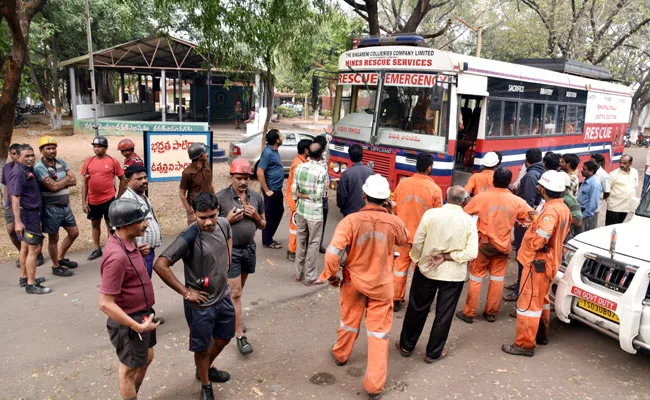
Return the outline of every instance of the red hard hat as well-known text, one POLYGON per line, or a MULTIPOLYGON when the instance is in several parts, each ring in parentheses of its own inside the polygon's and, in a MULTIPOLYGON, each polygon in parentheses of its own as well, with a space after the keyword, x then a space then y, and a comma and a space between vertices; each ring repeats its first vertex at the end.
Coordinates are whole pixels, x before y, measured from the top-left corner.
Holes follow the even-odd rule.
POLYGON ((122 139, 118 144, 117 149, 121 151, 126 150, 133 149, 135 148, 135 144, 131 139, 125 138, 126 139, 122 139))
POLYGON ((251 174, 252 171, 250 163, 245 159, 240 157, 233 161, 230 167, 230 174, 251 174))

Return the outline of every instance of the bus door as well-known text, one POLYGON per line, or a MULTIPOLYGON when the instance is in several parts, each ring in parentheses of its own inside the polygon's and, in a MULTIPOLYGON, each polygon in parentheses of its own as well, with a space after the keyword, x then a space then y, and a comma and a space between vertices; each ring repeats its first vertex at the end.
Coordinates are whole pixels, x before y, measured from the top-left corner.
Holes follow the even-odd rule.
POLYGON ((481 110, 485 101, 485 97, 468 95, 459 95, 458 108, 458 121, 455 158, 453 176, 453 184, 457 184, 464 185, 467 181, 472 172, 474 165, 474 159, 481 115, 481 110))

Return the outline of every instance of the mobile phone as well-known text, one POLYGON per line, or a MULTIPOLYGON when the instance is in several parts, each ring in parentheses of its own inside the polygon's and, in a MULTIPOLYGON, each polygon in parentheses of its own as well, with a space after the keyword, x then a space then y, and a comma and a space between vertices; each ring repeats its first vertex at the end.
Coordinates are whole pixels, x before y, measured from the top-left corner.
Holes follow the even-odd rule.
POLYGON ((157 323, 159 322, 159 318, 158 317, 154 315, 153 319, 152 320, 153 323, 157 323))
POLYGON ((545 273, 546 271, 546 264, 545 260, 534 260, 532 263, 534 267, 536 273, 545 273))

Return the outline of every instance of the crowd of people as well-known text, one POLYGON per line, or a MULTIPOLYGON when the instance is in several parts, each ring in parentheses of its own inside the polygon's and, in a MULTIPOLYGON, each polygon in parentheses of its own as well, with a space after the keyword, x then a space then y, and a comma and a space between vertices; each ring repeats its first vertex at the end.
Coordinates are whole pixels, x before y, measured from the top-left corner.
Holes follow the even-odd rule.
MULTIPOLYGON (((510 315, 517 320, 515 342, 501 346, 505 353, 533 357, 536 346, 547 344, 550 315, 548 291, 560 265, 563 243, 575 234, 595 228, 603 199, 607 204, 606 225, 624 222, 639 182, 629 154, 622 155, 619 168, 607 174, 600 152, 581 165, 582 183, 578 177, 579 156, 529 149, 526 154, 525 164, 515 181, 510 170, 500 165, 502 156, 491 151, 482 157, 483 170, 473 175, 465 187, 452 185, 445 194, 430 177, 435 158, 425 151, 418 154, 415 174, 400 181, 392 194, 387 180, 362 163, 364 149, 356 143, 349 147, 350 167, 343 172, 337 186, 336 203, 344 217, 337 225, 329 245, 324 234, 328 211, 327 134, 300 141, 286 181, 278 149, 282 142, 281 132, 271 128, 256 172, 243 157, 230 163, 230 185, 215 192, 206 144, 194 143, 187 149, 191 163, 183 172, 178 191, 188 226, 157 256, 162 243, 161 229, 149 197, 147 171, 131 140, 123 139, 117 147, 125 158, 122 163, 107 154, 108 140, 100 135, 91 140, 94 155, 85 160, 81 171, 83 211, 91 222, 94 247, 88 259, 101 258, 100 309, 108 316, 107 330, 119 360, 119 389, 123 399, 135 399, 154 355, 157 328, 164 320, 154 313, 155 296, 151 278, 153 271, 173 290, 181 295, 196 367, 195 378, 202 383, 201 399, 214 399, 212 382, 228 382, 231 374, 212 365, 233 336, 242 356, 254 352, 243 322, 242 297, 247 278, 256 271, 256 231, 262 230, 262 245, 270 250, 284 247, 275 237, 283 216, 285 200, 290 211, 287 259, 294 264, 294 281, 310 286, 327 283, 340 289, 340 323, 331 355, 337 366, 346 365, 354 346, 364 315, 368 340, 368 363, 363 385, 370 398, 379 398, 386 382, 390 332, 394 315, 407 305, 396 351, 405 358, 412 355, 434 301, 436 309, 424 361, 432 364, 448 356, 445 346, 454 316, 466 323, 475 323, 483 279, 490 278, 483 316, 489 323, 497 320, 503 300, 517 302, 510 315), (511 251, 518 264, 518 279, 507 287, 504 281, 511 251), (463 310, 456 310, 465 280, 470 282, 463 310), (185 281, 179 280, 170 267, 182 259, 185 281), (253 173, 259 178, 261 194, 248 187, 253 173), (108 231, 106 245, 100 246, 102 218, 108 231), (407 279, 410 269, 414 273, 407 301, 407 279), (319 253, 325 253, 324 268, 319 276, 319 253), (504 288, 513 291, 503 297, 504 288)), ((65 257, 79 233, 70 205, 70 188, 78 183, 64 160, 57 157, 57 141, 46 135, 39 140, 40 162, 29 145, 11 145, 10 158, 2 173, 8 234, 19 250, 20 284, 30 295, 51 293, 35 272, 45 233, 54 276, 71 277, 78 263, 65 257), (66 237, 59 242, 59 229, 66 230, 66 237)), ((645 186, 650 181, 647 164, 645 186)))

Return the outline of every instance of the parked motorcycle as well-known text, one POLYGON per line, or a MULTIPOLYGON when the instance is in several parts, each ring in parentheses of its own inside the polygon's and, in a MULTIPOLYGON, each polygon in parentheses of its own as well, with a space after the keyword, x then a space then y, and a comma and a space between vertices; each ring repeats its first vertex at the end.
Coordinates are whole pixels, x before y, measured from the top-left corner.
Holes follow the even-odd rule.
POLYGON ((624 147, 630 147, 631 145, 631 138, 629 134, 626 134, 624 137, 624 147))
POLYGON ((15 115, 14 122, 14 126, 15 128, 19 128, 28 129, 31 125, 30 123, 25 117, 22 113, 17 112, 15 115))
POLYGON ((636 145, 640 147, 646 147, 646 149, 649 145, 648 137, 644 136, 643 134, 639 133, 636 141, 636 145))

